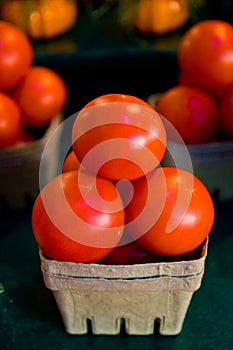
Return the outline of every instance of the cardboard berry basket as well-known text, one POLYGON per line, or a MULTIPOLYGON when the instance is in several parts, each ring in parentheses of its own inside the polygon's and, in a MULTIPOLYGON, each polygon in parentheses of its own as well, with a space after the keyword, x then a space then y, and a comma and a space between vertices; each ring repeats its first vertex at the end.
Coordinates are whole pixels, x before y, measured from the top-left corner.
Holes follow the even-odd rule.
POLYGON ((233 199, 233 188, 232 184, 233 174, 233 141, 223 141, 219 142, 210 142, 206 144, 194 145, 188 146, 189 153, 191 157, 193 165, 193 172, 205 185, 212 196, 222 201, 231 200, 233 199))
MULTIPOLYGON (((32 205, 33 202, 39 192, 39 172, 40 162, 44 147, 50 136, 63 119, 61 113, 53 118, 50 124, 44 134, 40 139, 17 146, 8 148, 0 151, 0 212, 3 212, 7 210, 23 210, 32 205)), ((56 147, 50 151, 52 155, 48 160, 46 170, 46 175, 49 179, 56 172, 58 161, 58 152, 56 147)))
MULTIPOLYGON (((233 188, 232 184, 233 174, 233 140, 222 140, 220 141, 213 141, 206 143, 191 145, 186 145, 192 161, 193 172, 204 184, 210 193, 212 197, 219 199, 220 201, 233 200, 233 188)), ((179 167, 183 168, 187 170, 185 162, 182 158, 182 153, 181 151, 183 146, 169 141, 177 160, 179 167)), ((160 94, 151 94, 146 101, 154 107, 156 100, 160 94)), ((168 165, 173 162, 168 153, 164 158, 164 164, 168 165)))
POLYGON ((46 287, 52 291, 63 320, 66 331, 71 334, 84 334, 89 331, 88 324, 91 323, 91 330, 93 334, 115 335, 120 333, 124 324, 126 334, 133 335, 147 335, 155 333, 155 323, 159 323, 159 333, 163 335, 176 335, 180 333, 193 293, 200 287, 204 272, 204 268, 207 251, 208 238, 196 250, 177 261, 169 262, 163 262, 129 265, 107 265, 95 263, 86 264, 56 261, 48 258, 40 251, 41 269, 46 287))

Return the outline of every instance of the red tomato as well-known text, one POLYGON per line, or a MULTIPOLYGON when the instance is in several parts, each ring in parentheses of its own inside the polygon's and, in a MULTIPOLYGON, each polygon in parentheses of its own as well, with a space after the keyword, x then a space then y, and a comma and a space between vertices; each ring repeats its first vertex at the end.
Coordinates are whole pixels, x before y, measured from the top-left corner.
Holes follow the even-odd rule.
POLYGON ((188 86, 194 86, 194 84, 190 83, 190 82, 183 72, 179 72, 177 80, 177 85, 188 86))
POLYGON ((233 137, 233 86, 223 97, 219 102, 220 106, 220 115, 221 119, 222 127, 226 135, 233 137))
POLYGON ((179 72, 178 78, 177 81, 177 85, 190 86, 201 90, 206 92, 206 93, 211 95, 217 103, 219 103, 218 102, 229 88, 230 87, 224 88, 216 88, 214 92, 209 90, 204 87, 197 84, 198 83, 191 82, 188 78, 183 72, 179 72))
POLYGON ((117 102, 135 103, 143 106, 151 108, 151 106, 146 102, 136 97, 130 95, 118 94, 105 94, 107 95, 100 96, 94 99, 85 105, 84 108, 86 108, 97 105, 106 103, 117 102))
POLYGON ((101 263, 111 265, 123 265, 140 264, 156 262, 161 261, 161 257, 159 257, 155 254, 151 253, 143 248, 137 243, 133 241, 127 244, 115 247, 101 262, 101 263))
POLYGON ((3 93, 0 93, 0 149, 13 145, 19 138, 21 134, 22 130, 22 121, 19 108, 12 98, 7 95, 3 93))
POLYGON ((74 123, 72 133, 72 143, 73 149, 79 161, 83 163, 83 166, 107 178, 114 179, 134 179, 139 177, 150 171, 158 165, 163 157, 166 149, 166 132, 162 120, 156 111, 144 101, 132 96, 116 94, 101 96, 88 104, 80 111, 74 123))
POLYGON ((233 80, 233 28, 230 23, 218 20, 205 20, 195 24, 182 36, 178 49, 178 60, 180 69, 194 85, 199 86, 219 95, 221 90, 223 91, 232 84, 233 80))
POLYGON ((101 178, 95 177, 84 169, 77 171, 67 172, 57 176, 47 183, 38 196, 35 201, 32 212, 32 227, 35 239, 38 245, 46 256, 56 260, 88 263, 97 261, 101 259, 111 251, 117 244, 122 236, 124 224, 124 210, 122 202, 115 187, 111 181, 101 178))
POLYGON ((186 144, 195 144, 208 141, 216 135, 219 129, 220 121, 219 109, 213 97, 203 90, 189 86, 174 86, 160 95, 155 105, 155 109, 165 117, 176 129, 186 144))
POLYGON ((130 203, 125 209, 127 230, 137 241, 142 247, 156 254, 167 256, 171 256, 183 254, 190 252, 199 246, 205 239, 209 233, 212 227, 214 219, 214 207, 209 193, 203 183, 192 174, 184 170, 175 168, 158 168, 147 176, 136 180, 134 184, 134 194, 130 203))
POLYGON ((66 172, 74 170, 78 170, 80 166, 80 163, 77 158, 73 150, 71 150, 65 159, 63 164, 62 171, 62 172, 66 172))
POLYGON ((21 80, 12 93, 15 99, 19 105, 22 111, 24 125, 30 128, 38 128, 44 126, 49 123, 54 116, 62 110, 65 105, 67 98, 67 90, 65 84, 62 79, 57 73, 50 69, 45 67, 33 66, 28 71, 23 80, 21 80))
POLYGON ((34 56, 33 48, 27 36, 20 30, 15 26, 7 22, 0 21, 0 90, 6 90, 10 89, 25 75, 32 63, 34 56))

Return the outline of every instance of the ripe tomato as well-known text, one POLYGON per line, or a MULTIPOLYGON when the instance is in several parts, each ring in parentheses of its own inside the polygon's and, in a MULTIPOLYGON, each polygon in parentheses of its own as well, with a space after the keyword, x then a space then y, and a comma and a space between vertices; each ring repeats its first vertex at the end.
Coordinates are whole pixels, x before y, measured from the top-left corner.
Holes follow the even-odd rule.
POLYGON ((89 107, 107 103, 118 102, 132 103, 141 105, 146 107, 151 108, 151 106, 146 102, 134 96, 122 94, 108 94, 97 97, 85 105, 84 108, 88 108, 89 107))
POLYGON ((178 60, 181 72, 183 72, 192 83, 218 95, 231 85, 233 80, 233 28, 230 23, 218 20, 206 20, 194 24, 183 36, 180 41, 178 49, 178 60))
POLYGON ((12 93, 15 99, 21 108, 24 125, 30 128, 38 128, 44 126, 49 123, 54 116, 62 110, 65 105, 67 98, 67 91, 66 86, 61 77, 54 71, 45 67, 31 66, 24 78, 18 84, 15 88, 12 93))
POLYGON ((19 138, 21 134, 22 130, 22 121, 19 108, 12 98, 7 95, 4 93, 0 93, 0 149, 13 145, 19 138))
POLYGON ((139 264, 150 263, 159 261, 162 258, 146 250, 136 242, 132 240, 132 242, 122 245, 115 247, 101 262, 101 263, 111 265, 124 265, 139 264))
POLYGON ((208 141, 216 135, 220 124, 220 119, 219 110, 216 102, 212 96, 203 90, 189 86, 179 86, 177 85, 162 93, 155 104, 155 109, 165 117, 176 129, 186 144, 195 144, 208 141))
POLYGON ((101 96, 88 104, 81 110, 74 122, 72 133, 72 143, 73 149, 77 157, 83 166, 104 177, 112 179, 134 179, 139 177, 150 171, 159 164, 166 150, 166 132, 162 120, 156 111, 145 102, 135 97, 119 94, 110 94, 101 96))
POLYGON ((19 29, 15 26, 7 22, 0 21, 0 90, 6 90, 10 89, 15 86, 19 79, 25 75, 31 65, 33 61, 34 55, 33 48, 27 36, 19 29))
POLYGON ((57 176, 48 182, 40 192, 34 203, 32 214, 32 227, 35 239, 38 245, 44 253, 49 257, 56 260, 88 263, 97 261, 101 259, 113 249, 122 237, 124 224, 124 210, 122 202, 115 187, 111 181, 101 178, 95 177, 84 169, 77 171, 67 172, 57 176))
POLYGON ((74 170, 78 170, 80 166, 80 163, 77 158, 73 150, 71 150, 66 157, 63 164, 62 171, 63 173, 66 172, 74 170))
POLYGON ((219 102, 220 104, 220 115, 223 131, 224 129, 225 134, 231 137, 233 137, 233 86, 223 97, 219 102))
POLYGON ((209 233, 212 227, 214 218, 214 208, 211 197, 202 182, 191 173, 181 169, 175 168, 157 168, 147 176, 142 177, 134 182, 134 194, 130 203, 125 209, 127 230, 137 241, 143 248, 160 255, 169 256, 184 254, 189 252, 197 248, 202 243, 209 233))
POLYGON ((206 93, 212 96, 215 100, 218 104, 218 102, 229 88, 229 87, 222 89, 224 88, 216 88, 214 92, 209 90, 202 86, 198 85, 198 84, 191 81, 189 79, 187 76, 185 76, 184 72, 179 72, 178 78, 177 81, 177 85, 181 85, 195 87, 198 89, 201 89, 202 91, 206 91, 206 93))

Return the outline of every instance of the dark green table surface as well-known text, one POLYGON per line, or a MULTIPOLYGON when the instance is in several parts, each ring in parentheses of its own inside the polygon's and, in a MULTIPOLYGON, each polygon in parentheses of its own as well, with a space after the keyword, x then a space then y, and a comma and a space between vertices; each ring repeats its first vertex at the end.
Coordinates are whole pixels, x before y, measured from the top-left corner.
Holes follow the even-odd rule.
POLYGON ((196 349, 209 350, 207 349, 225 350, 232 349, 233 339, 233 240, 233 202, 215 204, 216 217, 213 229, 210 235, 210 239, 205 272, 201 287, 194 294, 186 316, 182 331, 178 336, 162 336, 157 333, 149 336, 130 336, 123 333, 117 336, 83 335, 70 335, 65 332, 61 318, 51 291, 44 286, 41 273, 37 247, 32 234, 30 220, 30 211, 3 217, 1 217, 0 236, 0 350, 29 349, 80 349, 141 349, 196 349))

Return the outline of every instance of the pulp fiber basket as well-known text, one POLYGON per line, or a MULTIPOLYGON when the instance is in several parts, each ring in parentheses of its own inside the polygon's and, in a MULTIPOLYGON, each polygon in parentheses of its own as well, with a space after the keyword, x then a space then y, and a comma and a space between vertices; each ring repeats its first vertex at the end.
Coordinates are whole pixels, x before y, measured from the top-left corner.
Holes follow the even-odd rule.
POLYGON ((91 329, 93 334, 115 335, 120 333, 123 324, 125 328, 125 332, 131 335, 148 335, 154 333, 155 321, 159 321, 159 333, 163 335, 175 335, 181 332, 184 319, 193 294, 200 287, 204 271, 204 267, 207 250, 207 240, 191 254, 186 256, 185 260, 180 261, 129 265, 107 265, 94 263, 88 264, 63 262, 47 259, 40 250, 41 268, 45 284, 48 289, 52 290, 63 320, 66 331, 71 334, 86 334, 89 330, 88 326, 91 321, 91 329))
MULTIPOLYGON (((15 147, 13 147, 0 151, 0 212, 7 210, 23 210, 33 203, 39 191, 39 170, 41 157, 46 143, 53 132, 62 120, 62 115, 57 115, 52 120, 43 137, 35 141, 26 143, 26 144, 15 147)), ((45 176, 48 176, 48 180, 56 172, 58 163, 58 151, 56 145, 54 145, 51 150, 49 158, 46 161, 46 172, 45 176)))

